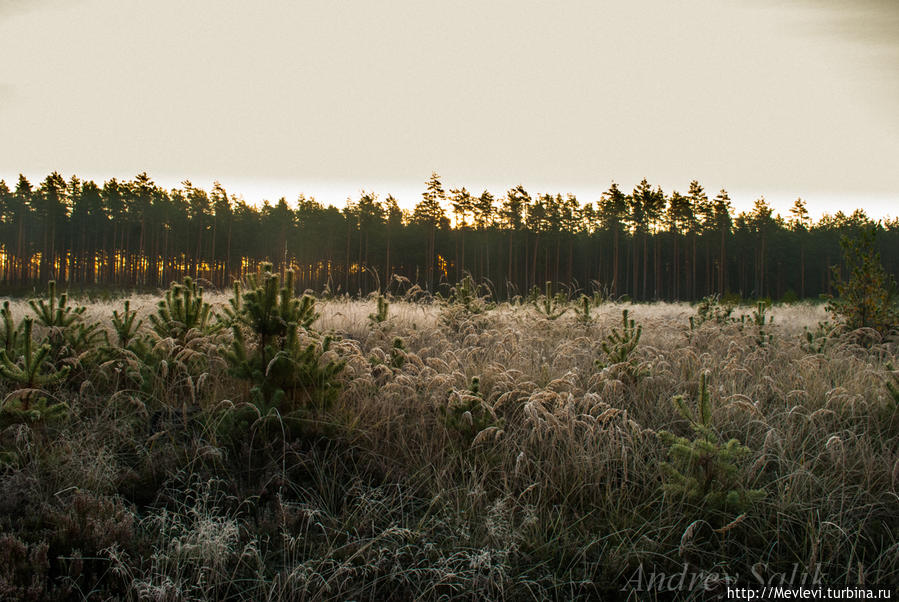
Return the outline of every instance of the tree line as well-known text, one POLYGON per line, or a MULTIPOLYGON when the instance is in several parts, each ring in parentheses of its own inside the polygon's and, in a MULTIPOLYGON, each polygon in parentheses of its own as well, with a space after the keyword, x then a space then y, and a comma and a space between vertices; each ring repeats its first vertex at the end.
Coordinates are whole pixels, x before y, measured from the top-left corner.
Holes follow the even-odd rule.
POLYGON ((743 297, 808 298, 833 291, 833 265, 841 262, 840 239, 873 228, 888 273, 899 274, 899 220, 873 222, 861 209, 811 220, 805 201, 798 199, 785 217, 775 213, 762 197, 750 211, 735 214, 726 189, 710 196, 696 180, 683 193, 654 187, 645 178, 629 193, 614 183, 594 202, 582 203, 572 194, 532 194, 519 185, 497 198, 487 191, 477 194, 460 187, 446 190, 436 172, 427 180, 421 201, 411 211, 400 208, 395 198, 364 191, 340 209, 301 195, 294 204, 282 199, 256 207, 227 192, 218 182, 208 192, 186 181, 174 189, 164 189, 143 172, 127 182, 111 179, 101 184, 53 172, 36 186, 20 175, 13 188, 0 179, 0 279, 6 286, 25 286, 48 280, 127 287, 163 287, 188 275, 222 288, 268 261, 280 269, 292 266, 298 286, 320 292, 360 294, 413 284, 435 293, 470 275, 477 281, 488 283, 498 298, 509 298, 552 282, 557 287, 641 300, 694 300, 710 294, 735 294, 743 297))

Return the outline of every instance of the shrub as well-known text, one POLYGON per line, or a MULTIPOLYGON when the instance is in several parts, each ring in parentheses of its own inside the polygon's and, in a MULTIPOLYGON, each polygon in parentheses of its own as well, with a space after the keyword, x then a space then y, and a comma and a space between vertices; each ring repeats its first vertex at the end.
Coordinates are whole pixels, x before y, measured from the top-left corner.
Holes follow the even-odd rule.
POLYGON ((887 363, 886 367, 888 371, 888 379, 885 383, 888 392, 895 403, 895 407, 899 409, 899 375, 892 364, 893 363, 887 363))
POLYGON ((795 291, 789 288, 783 295, 780 301, 784 304, 793 304, 799 302, 799 298, 795 291))
POLYGON ((60 502, 44 509, 42 518, 51 529, 50 550, 56 563, 65 558, 69 563, 68 578, 76 583, 84 591, 88 591, 108 577, 109 562, 102 556, 105 550, 114 545, 129 548, 134 547, 136 538, 134 512, 120 497, 102 495, 91 492, 77 490, 60 502))
POLYGON ((67 592, 53 592, 53 597, 48 589, 50 582, 48 575, 50 564, 47 556, 49 545, 45 542, 31 544, 10 533, 1 533, 0 538, 0 597, 4 600, 24 600, 62 599, 67 592))

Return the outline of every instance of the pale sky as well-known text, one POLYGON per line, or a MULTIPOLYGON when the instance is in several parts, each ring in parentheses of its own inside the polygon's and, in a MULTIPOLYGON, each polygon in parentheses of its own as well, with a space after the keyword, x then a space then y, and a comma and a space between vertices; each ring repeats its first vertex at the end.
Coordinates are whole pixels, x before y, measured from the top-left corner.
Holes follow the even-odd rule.
POLYGON ((439 171, 446 187, 488 188, 497 196, 520 182, 533 194, 575 192, 582 202, 594 201, 613 179, 630 191, 644 176, 670 193, 697 178, 711 195, 726 186, 739 211, 763 194, 781 213, 801 196, 814 214, 862 207, 872 216, 899 215, 899 1, 892 0, 799 0, 792 2, 737 0, 558 1, 460 1, 391 0, 290 2, 74 0, 0 0, 0 176, 12 185, 20 171, 36 182, 52 170, 94 179, 127 178, 146 170, 157 183, 171 188, 185 178, 208 188, 214 179, 249 201, 306 195, 338 205, 363 189, 396 196, 406 208, 418 201, 430 172, 439 171))

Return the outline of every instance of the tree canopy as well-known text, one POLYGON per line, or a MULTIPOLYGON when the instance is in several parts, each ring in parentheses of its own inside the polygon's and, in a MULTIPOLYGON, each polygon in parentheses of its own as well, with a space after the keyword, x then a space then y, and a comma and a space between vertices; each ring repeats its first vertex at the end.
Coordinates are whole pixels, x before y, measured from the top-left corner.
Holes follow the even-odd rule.
POLYGON ((143 172, 127 182, 110 179, 100 184, 53 172, 35 186, 21 175, 13 186, 0 180, 0 280, 8 285, 25 285, 52 279, 73 283, 163 287, 188 275, 222 287, 254 270, 260 262, 271 261, 278 269, 293 266, 300 288, 365 294, 399 280, 436 292, 457 282, 465 275, 489 284, 500 299, 523 293, 547 282, 585 292, 598 290, 639 300, 694 300, 707 295, 732 293, 747 297, 813 297, 834 291, 833 265, 841 262, 840 239, 872 228, 878 232, 876 243, 888 274, 899 274, 899 220, 875 223, 861 209, 810 219, 806 203, 799 198, 784 219, 762 197, 750 211, 735 215, 726 189, 710 198, 698 181, 691 181, 686 193, 666 192, 644 179, 628 194, 614 182, 595 202, 584 203, 572 195, 549 193, 533 194, 519 184, 497 198, 488 192, 474 193, 463 187, 447 189, 436 172, 426 181, 421 200, 412 211, 401 210, 395 198, 364 191, 341 209, 306 197, 252 206, 216 182, 209 193, 186 180, 178 188, 164 189, 143 172))

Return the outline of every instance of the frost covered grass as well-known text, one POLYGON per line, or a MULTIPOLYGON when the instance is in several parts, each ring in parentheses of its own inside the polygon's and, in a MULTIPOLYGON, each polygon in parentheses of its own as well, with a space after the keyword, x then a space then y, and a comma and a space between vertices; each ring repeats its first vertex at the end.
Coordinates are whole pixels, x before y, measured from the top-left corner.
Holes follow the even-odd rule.
MULTIPOLYGON (((84 364, 79 381, 47 388, 47 396, 67 403, 69 418, 54 424, 11 424, 0 435, 4 455, 0 484, 0 598, 161 600, 490 599, 654 598, 655 592, 631 592, 636 571, 704 571, 752 579, 752 569, 769 575, 820 570, 825 584, 899 584, 899 411, 884 384, 897 360, 897 342, 885 337, 862 345, 852 333, 811 341, 805 335, 827 317, 822 307, 800 304, 769 309, 763 337, 748 318, 752 308, 735 308, 733 320, 689 326, 696 309, 686 304, 603 304, 593 308, 589 324, 569 312, 552 321, 526 305, 501 305, 476 314, 448 304, 391 301, 386 322, 374 323, 375 301, 319 300, 313 329, 338 336, 330 353, 345 359, 337 401, 312 423, 299 425, 276 413, 237 420, 237 409, 253 406, 249 389, 220 358, 232 335, 226 329, 156 344, 166 356, 152 374, 126 378, 127 362, 84 364), (703 373, 709 384, 711 430, 721 442, 736 439, 751 451, 727 474, 712 474, 699 465, 681 467, 699 489, 764 490, 764 497, 743 508, 704 502, 672 487, 663 465, 673 458, 659 431, 694 439, 700 436, 676 410, 671 398, 697 399, 703 373), (601 344, 620 323, 624 308, 643 331, 627 362, 606 365, 601 344)), ((111 331, 110 314, 122 301, 89 305, 85 317, 111 331)), ((155 309, 156 296, 136 296, 129 301, 144 319, 155 309)), ((206 295, 220 314, 227 296, 206 295)), ((12 311, 21 317, 28 305, 14 301, 12 311)))

